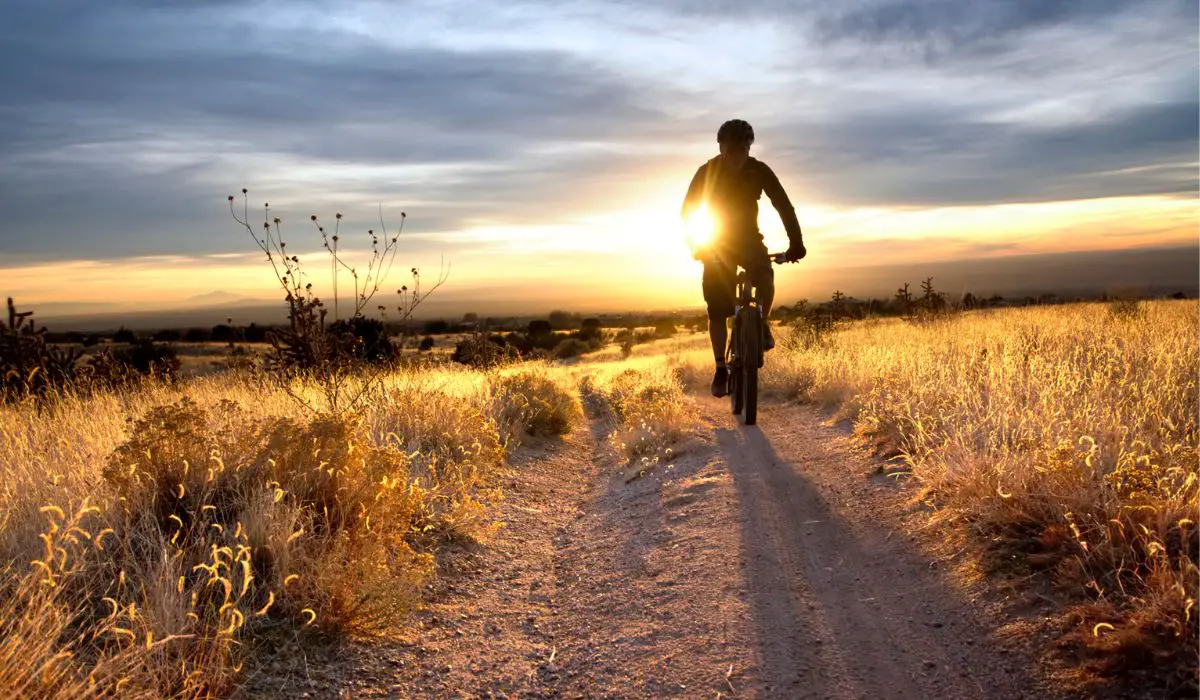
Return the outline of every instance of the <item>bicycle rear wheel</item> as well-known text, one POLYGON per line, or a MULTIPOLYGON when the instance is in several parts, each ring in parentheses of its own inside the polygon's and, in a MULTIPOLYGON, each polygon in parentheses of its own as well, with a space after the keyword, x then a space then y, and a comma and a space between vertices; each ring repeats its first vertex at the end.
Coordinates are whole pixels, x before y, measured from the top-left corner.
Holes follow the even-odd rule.
POLYGON ((740 335, 741 349, 741 388, 744 395, 744 425, 755 425, 757 416, 758 374, 761 357, 762 325, 759 308, 749 307, 744 310, 743 327, 740 335))

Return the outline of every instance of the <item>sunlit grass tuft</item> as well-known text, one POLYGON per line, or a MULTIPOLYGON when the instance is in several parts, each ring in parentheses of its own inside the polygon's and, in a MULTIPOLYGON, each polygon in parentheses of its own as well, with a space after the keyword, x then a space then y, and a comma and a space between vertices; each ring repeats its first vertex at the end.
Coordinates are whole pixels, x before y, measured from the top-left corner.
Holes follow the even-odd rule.
POLYGON ((696 423, 696 412, 689 398, 685 396, 679 373, 660 358, 658 362, 634 368, 605 372, 593 371, 582 378, 580 388, 583 398, 597 414, 612 421, 614 426, 610 438, 614 448, 632 464, 639 464, 649 468, 678 454, 680 443, 696 423))
POLYGON ((583 416, 579 401, 570 383, 557 373, 544 369, 526 367, 514 372, 503 374, 495 378, 492 385, 492 403, 494 414, 510 440, 520 441, 524 435, 541 437, 565 435, 582 420, 583 416))

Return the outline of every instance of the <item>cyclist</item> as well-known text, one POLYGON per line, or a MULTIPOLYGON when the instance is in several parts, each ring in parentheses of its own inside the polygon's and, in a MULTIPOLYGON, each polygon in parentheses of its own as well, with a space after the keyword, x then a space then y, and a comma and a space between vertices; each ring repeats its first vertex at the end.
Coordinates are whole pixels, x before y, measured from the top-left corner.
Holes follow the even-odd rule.
MULTIPOLYGON (((793 206, 775 174, 765 163, 748 155, 755 138, 751 125, 738 118, 723 123, 717 133, 720 154, 703 164, 692 179, 683 204, 682 215, 691 228, 695 226, 695 217, 706 216, 711 227, 711 240, 692 242, 694 257, 703 262, 702 289, 708 312, 710 337, 716 365, 710 392, 717 397, 727 395, 728 373, 725 363, 727 332, 726 321, 734 312, 737 267, 746 269, 751 284, 757 288, 764 321, 769 317, 774 294, 774 271, 758 225, 758 199, 765 192, 781 218, 790 242, 785 256, 788 262, 798 261, 806 255, 800 227, 793 206)), ((774 348, 774 340, 768 324, 764 341, 765 351, 774 348)))

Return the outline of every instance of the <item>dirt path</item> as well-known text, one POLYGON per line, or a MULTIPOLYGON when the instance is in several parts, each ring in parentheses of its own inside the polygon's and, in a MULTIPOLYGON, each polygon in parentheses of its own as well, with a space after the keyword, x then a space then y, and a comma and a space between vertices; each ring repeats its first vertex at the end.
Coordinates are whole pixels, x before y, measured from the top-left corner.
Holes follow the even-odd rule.
POLYGON ((918 551, 904 524, 904 497, 892 483, 866 477, 873 466, 842 431, 823 425, 817 413, 803 406, 764 406, 758 427, 738 426, 722 401, 700 398, 701 426, 679 458, 626 485, 603 439, 603 425, 576 432, 565 444, 524 452, 507 482, 502 514, 508 525, 490 546, 458 558, 461 575, 445 577, 406 639, 365 643, 294 661, 290 672, 257 678, 246 694, 297 697, 514 697, 997 698, 1052 697, 1030 674, 1031 663, 1016 645, 1004 646, 980 619, 981 607, 948 582, 936 561, 918 551))

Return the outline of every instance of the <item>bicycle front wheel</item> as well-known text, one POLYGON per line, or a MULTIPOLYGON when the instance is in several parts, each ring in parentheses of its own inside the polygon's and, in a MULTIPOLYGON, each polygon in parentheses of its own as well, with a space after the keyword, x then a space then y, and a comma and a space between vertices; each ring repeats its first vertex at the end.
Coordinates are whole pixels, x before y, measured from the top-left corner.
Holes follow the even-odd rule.
POLYGON ((730 360, 728 369, 729 375, 729 382, 728 387, 732 414, 737 415, 743 412, 743 394, 742 389, 743 385, 742 368, 744 361, 740 354, 740 346, 741 324, 735 316, 732 332, 730 360))
POLYGON ((740 340, 741 370, 741 387, 744 398, 744 425, 755 425, 757 416, 758 380, 758 371, 762 355, 762 322, 759 309, 755 307, 747 307, 745 312, 740 340))

